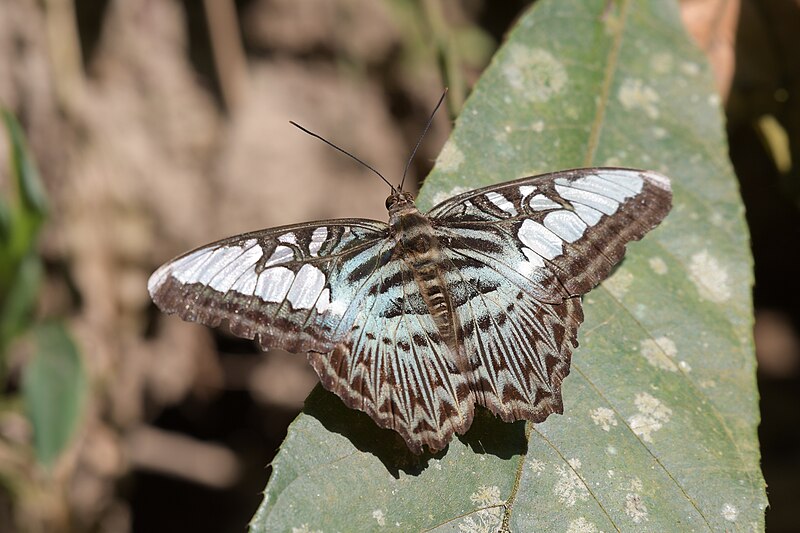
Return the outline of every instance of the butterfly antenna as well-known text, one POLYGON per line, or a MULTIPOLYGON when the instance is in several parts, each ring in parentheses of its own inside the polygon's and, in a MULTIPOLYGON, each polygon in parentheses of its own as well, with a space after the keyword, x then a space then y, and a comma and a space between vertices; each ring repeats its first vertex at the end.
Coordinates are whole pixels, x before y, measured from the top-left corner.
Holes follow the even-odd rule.
POLYGON ((289 123, 311 136, 316 138, 322 141, 328 145, 353 159, 379 176, 391 189, 393 193, 396 192, 396 188, 379 172, 371 166, 354 155, 336 145, 319 135, 290 120, 289 123))
POLYGON ((399 190, 402 190, 407 173, 411 163, 416 153, 420 146, 422 141, 430 127, 436 113, 446 97, 448 90, 449 89, 445 88, 439 100, 431 114, 422 133, 419 138, 405 166, 399 188, 399 190))

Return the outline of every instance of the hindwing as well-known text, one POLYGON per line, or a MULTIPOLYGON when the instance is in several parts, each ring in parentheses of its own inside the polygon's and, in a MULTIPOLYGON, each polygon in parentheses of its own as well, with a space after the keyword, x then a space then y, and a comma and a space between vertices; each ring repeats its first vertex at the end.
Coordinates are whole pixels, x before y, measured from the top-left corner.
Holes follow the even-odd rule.
POLYGON ((423 444, 436 451, 446 446, 454 432, 463 433, 469 428, 473 417, 474 399, 466 377, 456 368, 453 357, 440 335, 409 267, 400 257, 371 273, 359 297, 361 303, 353 326, 352 335, 328 353, 310 352, 309 359, 325 387, 340 396, 348 406, 367 412, 379 426, 397 431, 415 453, 421 453, 423 444))

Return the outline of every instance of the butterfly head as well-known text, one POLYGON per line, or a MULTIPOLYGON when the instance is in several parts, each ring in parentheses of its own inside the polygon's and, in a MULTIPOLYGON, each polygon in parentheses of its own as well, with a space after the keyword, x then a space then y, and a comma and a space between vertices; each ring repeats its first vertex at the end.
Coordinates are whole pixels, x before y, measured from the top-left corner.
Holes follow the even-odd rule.
POLYGON ((412 210, 416 210, 414 199, 411 193, 395 190, 386 200, 386 207, 390 215, 401 214, 405 211, 412 210))

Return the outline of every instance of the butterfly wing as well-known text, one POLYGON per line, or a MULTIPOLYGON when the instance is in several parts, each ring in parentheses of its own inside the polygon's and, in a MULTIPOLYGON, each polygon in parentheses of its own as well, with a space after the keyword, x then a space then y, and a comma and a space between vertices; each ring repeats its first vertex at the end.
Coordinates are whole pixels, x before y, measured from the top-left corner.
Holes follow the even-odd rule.
POLYGON ((268 229, 222 240, 187 253, 163 265, 149 279, 148 288, 154 302, 165 312, 178 314, 181 318, 214 327, 226 320, 235 335, 251 339, 258 336, 263 348, 281 348, 296 352, 312 350, 329 351, 350 332, 357 309, 357 296, 364 274, 376 269, 386 248, 387 226, 381 222, 358 219, 340 219, 268 229))
POLYGON ((623 256, 627 242, 641 238, 664 218, 672 205, 669 179, 656 173, 630 169, 596 168, 564 171, 519 180, 462 194, 434 207, 429 214, 451 265, 449 284, 454 290, 455 311, 460 325, 459 338, 473 369, 469 379, 476 401, 507 421, 519 419, 541 421, 553 412, 562 412, 560 384, 568 373, 572 350, 577 346, 577 329, 583 318, 580 300, 574 297, 586 293, 608 275, 623 256))
POLYGON ((439 450, 446 445, 454 431, 465 432, 471 423, 474 403, 466 379, 453 367, 447 347, 442 342, 409 267, 395 252, 395 240, 388 238, 386 224, 361 220, 335 220, 270 229, 226 239, 195 250, 165 264, 151 276, 148 286, 153 300, 163 311, 214 327, 227 320, 233 333, 246 338, 258 337, 263 348, 281 348, 295 352, 306 352, 324 387, 340 396, 348 406, 367 412, 381 427, 395 429, 418 454, 424 444, 439 450))
POLYGON ((357 314, 351 336, 335 347, 331 353, 309 353, 309 359, 325 387, 340 396, 349 407, 365 411, 379 426, 397 431, 414 453, 421 453, 423 444, 437 451, 446 446, 454 432, 463 433, 469 428, 473 417, 474 399, 466 378, 456 367, 454 359, 441 336, 419 289, 413 273, 402 257, 396 257, 366 278, 365 289, 359 298, 363 303, 357 314))
POLYGON ((627 242, 640 239, 663 219, 671 208, 671 191, 669 178, 655 172, 620 168, 587 168, 564 171, 531 177, 471 191, 450 199, 434 207, 428 214, 439 226, 449 230, 445 238, 454 234, 460 237, 460 250, 477 261, 497 263, 497 267, 512 279, 526 278, 534 284, 532 290, 540 300, 557 303, 567 297, 585 294, 605 278, 622 258, 627 242))

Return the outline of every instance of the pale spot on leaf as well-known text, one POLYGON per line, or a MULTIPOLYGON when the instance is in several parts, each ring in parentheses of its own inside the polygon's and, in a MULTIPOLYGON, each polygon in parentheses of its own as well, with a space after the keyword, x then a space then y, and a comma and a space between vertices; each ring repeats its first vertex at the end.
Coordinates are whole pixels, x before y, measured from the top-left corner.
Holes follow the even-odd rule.
POLYGON ((436 163, 437 168, 445 172, 456 172, 464 160, 464 156, 454 141, 451 140, 447 142, 437 158, 436 163))
POLYGON ((292 533, 323 533, 322 530, 311 530, 308 524, 304 523, 305 524, 302 524, 298 527, 292 527, 292 533))
POLYGON ((481 485, 475 493, 471 494, 470 499, 474 504, 481 506, 488 506, 502 504, 503 502, 500 498, 500 490, 498 486, 485 486, 481 485))
POLYGON ((628 484, 625 490, 633 492, 639 492, 643 490, 643 483, 638 477, 634 477, 630 479, 628 484))
POLYGON ((669 338, 663 336, 656 339, 646 339, 640 342, 640 354, 654 367, 675 372, 678 368, 673 359, 677 354, 677 349, 675 343, 669 338))
POLYGON ((634 523, 639 523, 644 521, 648 521, 648 511, 639 494, 631 493, 626 494, 624 508, 626 514, 631 518, 634 523))
POLYGON ((372 516, 377 522, 379 526, 385 526, 386 524, 386 519, 384 513, 381 509, 377 509, 372 512, 372 516))
POLYGON ((697 63, 689 62, 685 62, 681 64, 681 71, 685 74, 693 76, 697 75, 700 71, 700 67, 697 63))
POLYGON ((598 533, 598 530, 596 526, 583 517, 580 517, 576 519, 571 521, 568 526, 567 533, 598 533))
POLYGON ((544 471, 545 467, 545 463, 539 460, 534 458, 529 461, 529 469, 537 475, 539 475, 544 471))
POLYGON ((438 192, 434 195, 432 200, 434 205, 437 205, 442 202, 450 198, 465 192, 472 190, 470 188, 462 187, 458 186, 447 192, 438 192))
POLYGON ((722 509, 722 515, 725 520, 730 522, 734 522, 738 519, 738 515, 739 511, 735 506, 727 502, 722 509))
POLYGON ((485 508, 476 511, 470 515, 465 517, 458 525, 458 530, 464 533, 494 533, 502 523, 503 507, 504 501, 500 499, 500 491, 498 486, 480 486, 477 491, 470 496, 470 499, 474 505, 485 508))
POLYGON ((618 268, 616 272, 602 283, 603 287, 607 289, 615 298, 622 299, 629 289, 633 282, 634 278, 633 274, 629 271, 623 268, 618 268))
POLYGON ((664 275, 668 273, 668 268, 666 264, 662 258, 658 257, 654 257, 648 260, 649 265, 654 272, 659 275, 664 275))
POLYGON ((671 71, 674 65, 674 59, 669 53, 663 52, 654 55, 651 61, 651 65, 654 71, 659 74, 665 74, 671 71))
POLYGON ((616 418, 613 410, 605 407, 598 407, 590 413, 592 419, 595 424, 600 426, 605 431, 609 432, 612 426, 617 426, 618 422, 616 418))
POLYGON ((643 111, 650 119, 656 119, 659 115, 659 111, 656 105, 659 100, 658 94, 650 87, 646 85, 639 79, 626 79, 622 84, 617 95, 618 99, 625 109, 631 111, 643 111))
POLYGON ((588 490, 578 475, 572 469, 562 465, 556 466, 558 478, 554 487, 553 492, 559 499, 564 504, 569 507, 574 506, 578 500, 585 501, 589 496, 588 490))
POLYGON ((662 428, 664 424, 668 422, 672 414, 672 410, 666 406, 659 400, 647 393, 639 393, 636 397, 634 402, 639 412, 628 419, 629 425, 632 431, 646 442, 653 442, 652 437, 653 433, 662 428))
POLYGON ((727 301, 731 296, 731 292, 729 276, 727 271, 718 261, 705 250, 692 255, 689 267, 690 277, 702 298, 717 303, 721 303, 727 301))
POLYGON ((533 49, 516 44, 509 47, 507 63, 501 68, 510 87, 520 93, 529 100, 535 102, 543 102, 548 100, 554 95, 562 91, 567 84, 568 76, 565 68, 549 51, 538 48, 533 49))

